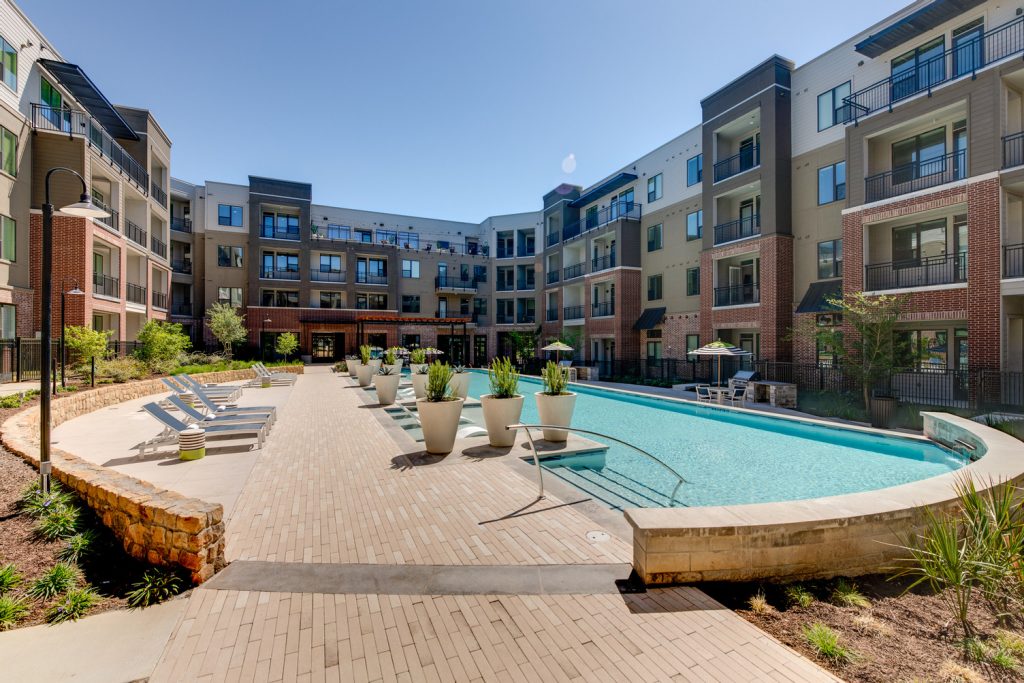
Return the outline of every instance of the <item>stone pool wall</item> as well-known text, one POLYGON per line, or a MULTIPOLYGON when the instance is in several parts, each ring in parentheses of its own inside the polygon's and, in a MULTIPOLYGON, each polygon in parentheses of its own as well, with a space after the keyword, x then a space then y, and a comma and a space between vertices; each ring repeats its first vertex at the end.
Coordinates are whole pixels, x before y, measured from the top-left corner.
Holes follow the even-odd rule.
MULTIPOLYGON (((188 570, 195 584, 205 581, 225 565, 223 507, 161 488, 111 469, 94 464, 60 449, 52 448, 51 453, 53 477, 75 491, 122 542, 125 551, 133 557, 157 565, 179 566, 188 570)), ((149 395, 167 393, 167 389, 158 378, 104 386, 55 398, 52 404, 53 426, 102 408, 149 395)), ((37 467, 39 460, 39 410, 37 405, 11 416, 0 429, 0 439, 6 448, 37 467)), ((197 375, 203 381, 216 383, 252 379, 255 375, 252 370, 235 370, 197 375)), ((303 366, 288 366, 274 370, 302 374, 303 366)))

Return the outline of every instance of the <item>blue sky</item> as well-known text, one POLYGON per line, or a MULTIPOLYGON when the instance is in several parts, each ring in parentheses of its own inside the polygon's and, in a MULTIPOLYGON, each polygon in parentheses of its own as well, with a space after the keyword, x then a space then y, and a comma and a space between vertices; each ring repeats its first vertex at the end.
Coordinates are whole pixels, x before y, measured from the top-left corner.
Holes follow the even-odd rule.
POLYGON ((801 64, 903 6, 903 2, 872 0, 844 3, 798 0, 771 3, 755 0, 610 2, 605 0, 367 0, 363 2, 179 0, 172 2, 90 0, 86 13, 80 0, 21 0, 20 6, 69 61, 80 64, 112 102, 150 108, 173 141, 172 175, 193 181, 245 182, 248 173, 313 182, 315 203, 477 222, 489 215, 539 209, 542 195, 563 181, 586 186, 700 122, 699 99, 775 52, 801 64), (562 160, 575 154, 575 172, 564 173, 562 160))

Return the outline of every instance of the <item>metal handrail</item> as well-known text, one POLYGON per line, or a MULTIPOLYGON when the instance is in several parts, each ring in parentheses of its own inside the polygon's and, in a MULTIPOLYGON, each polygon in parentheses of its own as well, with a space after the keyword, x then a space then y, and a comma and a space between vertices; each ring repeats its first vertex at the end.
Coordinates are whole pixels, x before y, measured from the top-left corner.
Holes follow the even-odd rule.
POLYGON ((521 429, 525 431, 530 444, 538 476, 539 493, 537 498, 544 498, 544 490, 542 470, 534 441, 530 429, 557 429, 581 433, 608 439, 632 449, 650 459, 676 477, 677 482, 669 499, 670 507, 675 503, 678 490, 683 483, 690 483, 673 468, 657 457, 634 445, 610 435, 594 431, 571 426, 515 423, 506 426, 506 430, 521 429))

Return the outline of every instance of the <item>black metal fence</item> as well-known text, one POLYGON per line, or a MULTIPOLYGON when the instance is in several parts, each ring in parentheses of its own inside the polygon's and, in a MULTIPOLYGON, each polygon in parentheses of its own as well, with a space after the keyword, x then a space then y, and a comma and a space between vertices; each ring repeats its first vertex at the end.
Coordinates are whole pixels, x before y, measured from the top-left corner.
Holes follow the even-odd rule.
MULTIPOLYGON (((36 338, 15 338, 11 339, 0 339, 0 382, 9 382, 39 380, 41 376, 41 341, 36 338)), ((139 347, 139 341, 111 341, 108 346, 108 354, 112 357, 122 357, 134 354, 139 347)), ((65 347, 64 352, 64 361, 66 366, 71 367, 80 364, 81 360, 65 347)), ((60 340, 55 338, 52 342, 52 357, 59 368, 61 351, 60 340)))

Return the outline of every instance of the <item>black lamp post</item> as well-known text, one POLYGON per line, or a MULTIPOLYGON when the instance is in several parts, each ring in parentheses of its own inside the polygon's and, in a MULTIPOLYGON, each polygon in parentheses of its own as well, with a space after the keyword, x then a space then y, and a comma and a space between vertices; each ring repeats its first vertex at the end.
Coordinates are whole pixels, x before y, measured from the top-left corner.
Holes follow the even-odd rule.
POLYGON ((272 322, 271 318, 266 318, 262 320, 260 341, 261 357, 261 361, 264 362, 266 361, 265 345, 265 334, 266 326, 272 322))
POLYGON ((85 180, 74 170, 63 167, 49 169, 45 177, 45 198, 42 207, 43 226, 41 240, 42 253, 41 264, 41 329, 40 334, 41 352, 40 453, 40 485, 43 493, 48 495, 50 488, 50 476, 52 468, 50 457, 51 417, 51 386, 49 378, 52 362, 52 331, 51 327, 52 307, 52 229, 54 208, 50 198, 50 180, 53 173, 61 172, 73 175, 81 182, 82 192, 79 202, 60 208, 63 214, 79 217, 99 218, 111 215, 91 202, 85 180))
POLYGON ((74 282, 74 287, 70 290, 66 290, 66 282, 67 278, 62 278, 61 285, 61 325, 59 350, 60 356, 60 366, 61 384, 62 388, 66 388, 65 367, 65 331, 66 325, 65 321, 66 299, 66 295, 81 296, 86 293, 79 288, 77 281, 74 282))

